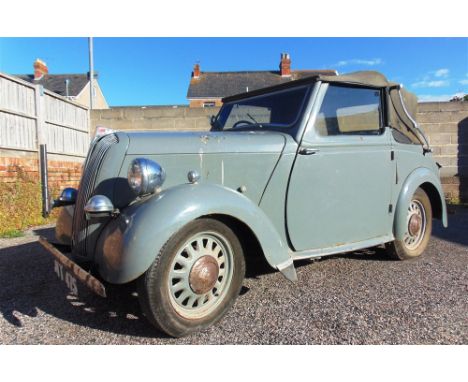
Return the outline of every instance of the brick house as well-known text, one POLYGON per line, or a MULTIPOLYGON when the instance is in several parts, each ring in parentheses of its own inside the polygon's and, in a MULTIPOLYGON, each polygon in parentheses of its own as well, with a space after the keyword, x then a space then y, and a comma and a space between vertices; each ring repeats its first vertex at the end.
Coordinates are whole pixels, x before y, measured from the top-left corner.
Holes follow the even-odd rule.
POLYGON ((319 74, 330 75, 335 75, 338 73, 334 70, 291 70, 291 59, 289 53, 282 53, 279 66, 279 70, 265 71, 216 72, 202 72, 198 63, 194 66, 187 94, 190 107, 195 108, 221 106, 223 97, 231 96, 237 94, 283 83, 319 74))
MULTIPOLYGON (((43 85, 45 89, 65 97, 87 107, 90 107, 90 82, 89 73, 79 74, 49 74, 49 70, 46 63, 39 59, 35 59, 37 60, 33 63, 34 73, 30 74, 14 75, 17 77, 30 83, 43 85)), ((97 74, 95 73, 93 84, 93 109, 108 109, 109 107, 98 82, 97 74)))

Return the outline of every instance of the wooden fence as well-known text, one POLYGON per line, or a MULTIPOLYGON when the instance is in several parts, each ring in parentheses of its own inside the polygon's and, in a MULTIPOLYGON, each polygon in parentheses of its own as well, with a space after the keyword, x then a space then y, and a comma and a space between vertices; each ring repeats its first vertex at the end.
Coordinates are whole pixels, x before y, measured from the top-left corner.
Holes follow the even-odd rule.
POLYGON ((24 152, 38 152, 40 144, 46 144, 48 153, 68 157, 82 158, 86 156, 90 141, 89 122, 89 112, 86 107, 46 90, 40 85, 35 85, 11 76, 0 73, 0 149, 24 152))

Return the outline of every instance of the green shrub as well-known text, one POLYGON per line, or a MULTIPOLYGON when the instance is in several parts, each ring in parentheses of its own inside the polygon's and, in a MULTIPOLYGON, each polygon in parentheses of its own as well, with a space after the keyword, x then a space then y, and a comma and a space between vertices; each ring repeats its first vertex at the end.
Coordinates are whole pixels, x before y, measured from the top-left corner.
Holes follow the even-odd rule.
POLYGON ((14 183, 0 183, 0 237, 16 237, 21 235, 22 231, 32 226, 45 224, 54 222, 56 218, 55 211, 49 218, 42 218, 42 208, 41 187, 40 182, 22 177, 21 177, 14 183))

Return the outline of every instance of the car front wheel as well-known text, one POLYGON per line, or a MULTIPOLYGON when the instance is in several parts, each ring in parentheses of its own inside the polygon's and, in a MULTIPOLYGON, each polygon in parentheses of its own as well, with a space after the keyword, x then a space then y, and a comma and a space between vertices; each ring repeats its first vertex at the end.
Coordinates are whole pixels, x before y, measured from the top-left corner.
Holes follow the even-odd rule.
POLYGON ((411 199, 408 207, 406 221, 406 230, 403 236, 403 240, 396 240, 386 245, 387 251, 391 257, 400 260, 404 260, 414 258, 420 256, 426 249, 430 239, 432 228, 432 210, 429 198, 422 188, 418 188, 411 199))
POLYGON ((164 332, 175 337, 180 337, 207 327, 220 319, 232 305, 239 294, 245 272, 245 262, 241 244, 233 231, 220 221, 208 218, 202 218, 189 223, 167 241, 152 265, 139 280, 138 293, 143 312, 151 323, 164 332))

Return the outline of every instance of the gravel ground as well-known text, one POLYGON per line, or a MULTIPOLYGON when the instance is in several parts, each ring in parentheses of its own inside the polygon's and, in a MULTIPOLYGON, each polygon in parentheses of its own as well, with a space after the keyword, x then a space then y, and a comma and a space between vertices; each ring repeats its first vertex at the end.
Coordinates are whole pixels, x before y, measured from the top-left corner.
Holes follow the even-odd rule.
POLYGON ((299 283, 290 283, 278 273, 273 273, 260 262, 251 264, 241 294, 234 306, 218 324, 204 331, 182 339, 170 339, 150 326, 141 313, 133 285, 112 289, 108 299, 101 299, 82 289, 79 297, 70 296, 54 274, 52 257, 37 243, 37 235, 53 236, 53 227, 43 227, 27 232, 26 237, 0 240, 0 344, 262 344, 468 344, 468 208, 454 208, 449 218, 450 227, 446 231, 436 221, 430 247, 421 259, 403 262, 387 260, 382 248, 344 254, 317 261, 297 264, 299 283))

